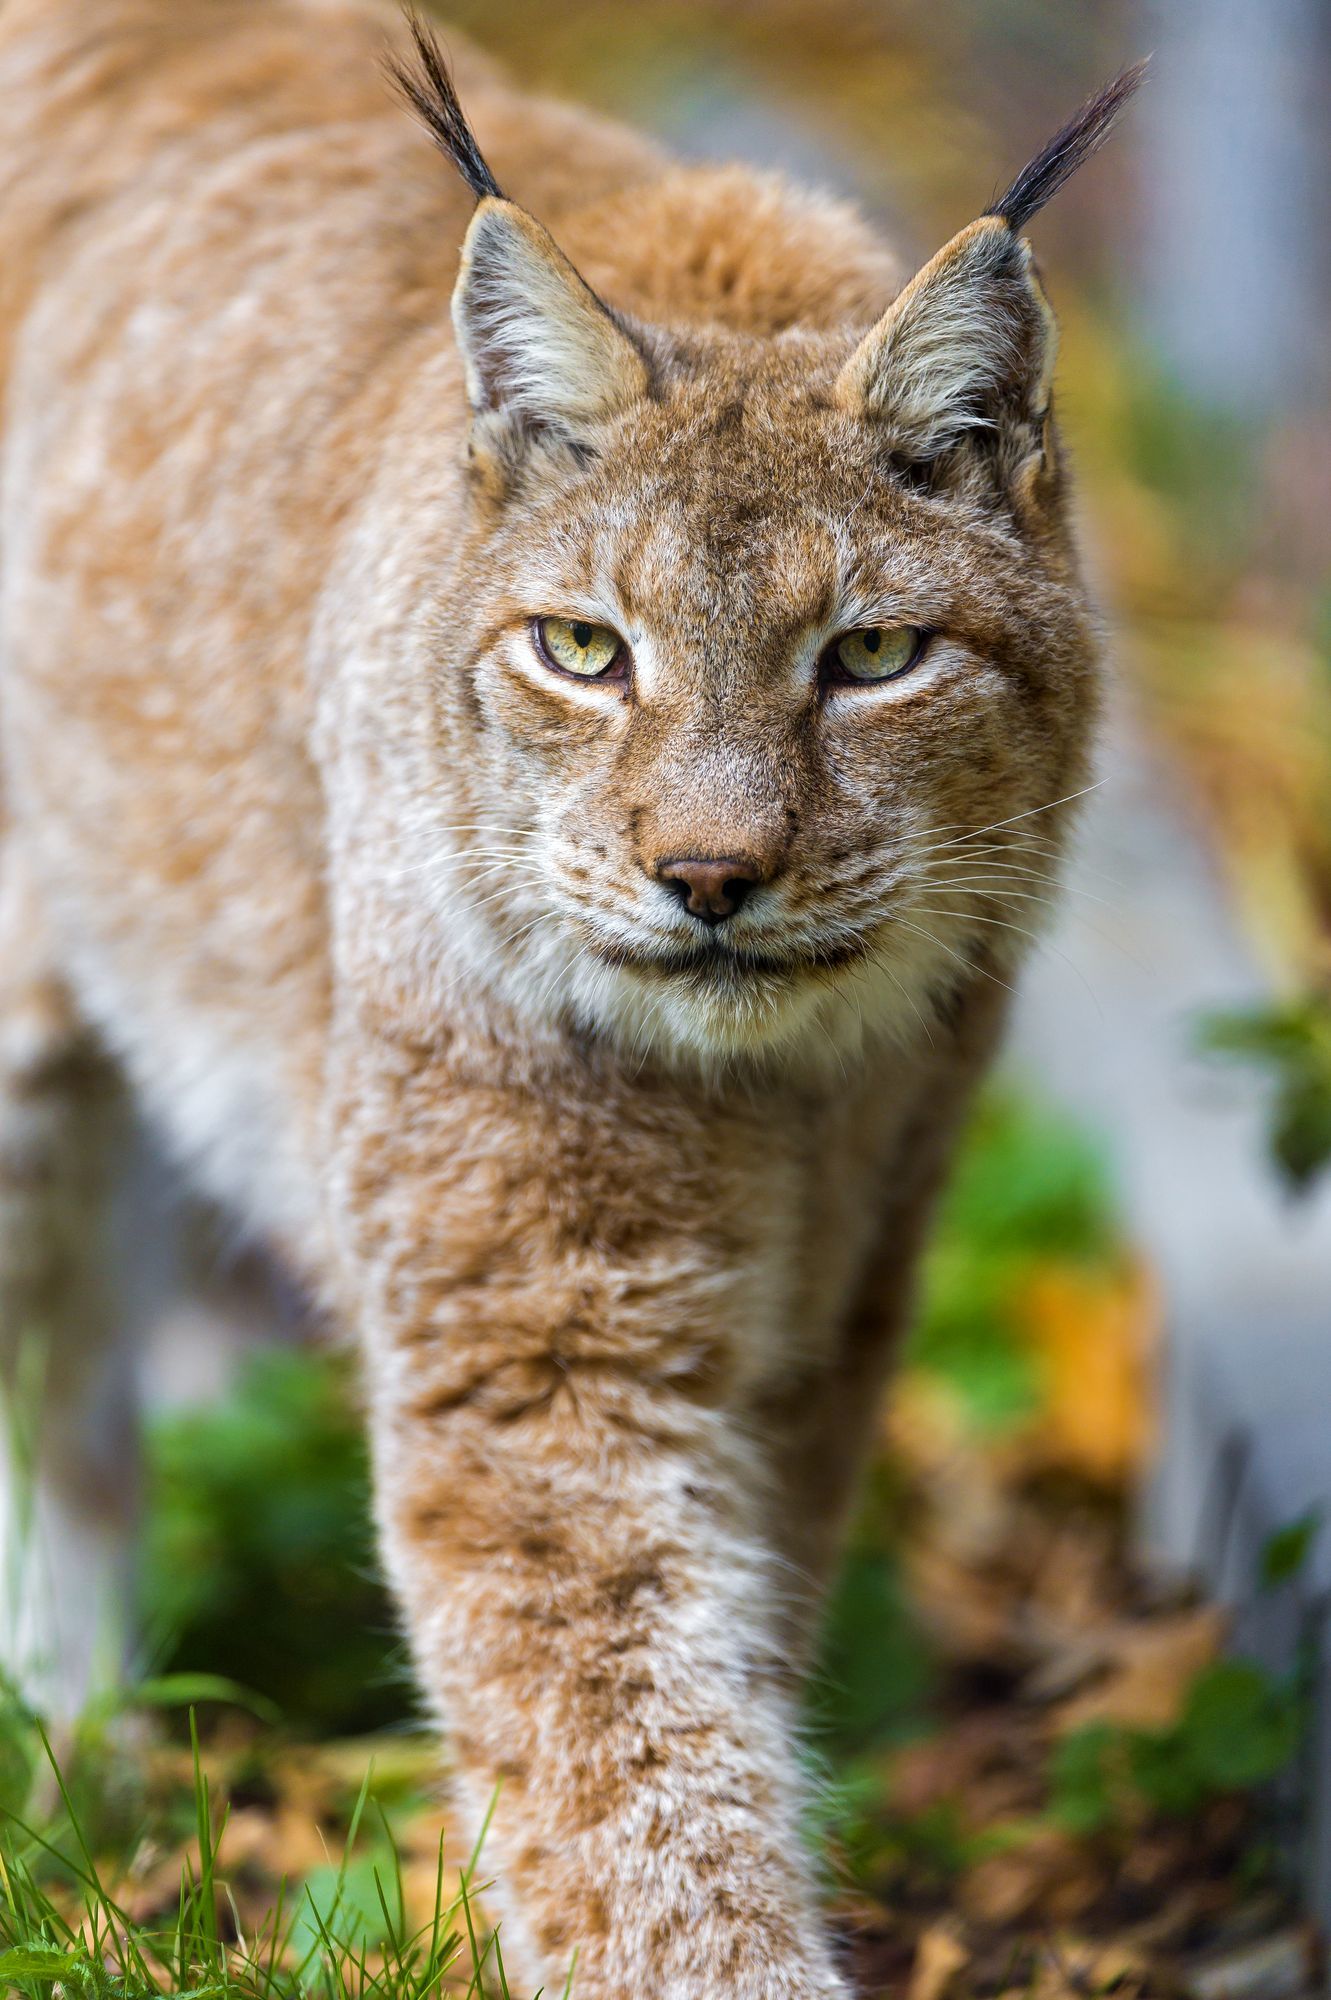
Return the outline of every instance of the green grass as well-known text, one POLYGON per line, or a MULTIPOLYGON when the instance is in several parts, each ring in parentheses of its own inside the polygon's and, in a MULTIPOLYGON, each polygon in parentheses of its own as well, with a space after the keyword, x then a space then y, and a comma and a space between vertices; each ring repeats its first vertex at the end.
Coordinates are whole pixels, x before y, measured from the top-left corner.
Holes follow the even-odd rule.
MULTIPOLYGON (((178 1898, 168 1921, 145 1924, 132 1916, 96 1858, 87 1802, 78 1803, 42 1724, 10 1695, 0 1721, 12 1783, 16 1767, 25 1770, 28 1799, 40 1799, 43 1778, 51 1795, 41 1821, 7 1804, 0 1841, 0 1986, 36 2000, 59 1993, 122 2000, 179 1994, 197 2000, 421 2000, 428 1996, 494 1993, 511 2000, 498 1932, 485 1932, 475 1912, 476 1874, 485 1832, 453 1889, 447 1879, 441 1835, 432 1912, 414 1928, 407 1922, 401 1858, 389 1818, 371 1799, 372 1773, 367 1773, 352 1809, 342 1856, 298 1885, 280 1884, 267 1919, 248 1935, 217 1865, 228 1809, 215 1806, 191 1709, 192 1787, 188 1798, 197 1863, 188 1852, 181 1862, 178 1898)), ((103 1776, 115 1761, 99 1744, 103 1776)))

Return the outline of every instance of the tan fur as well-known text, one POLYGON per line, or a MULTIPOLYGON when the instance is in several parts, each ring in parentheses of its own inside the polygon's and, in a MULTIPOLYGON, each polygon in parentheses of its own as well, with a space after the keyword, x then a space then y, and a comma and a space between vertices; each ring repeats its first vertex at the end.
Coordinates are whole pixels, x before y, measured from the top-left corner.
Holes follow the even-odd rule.
POLYGON ((0 12, 0 358, 5 390, 0 630, 6 845, 43 930, 40 977, 102 1042, 198 1181, 277 1246, 364 1347, 383 1541, 427 1697, 445 1726, 466 1830, 504 1782, 489 1849, 515 1978, 556 1988, 576 1947, 586 2000, 840 1992, 800 1842, 792 1724, 807 1635, 953 1132, 995 1042, 1010 974, 1042 909, 1086 755, 1097 678, 1043 388, 1047 322, 1008 248, 980 386, 966 374, 975 327, 917 353, 910 435, 895 435, 880 323, 896 287, 893 258, 845 208, 738 169, 681 169, 629 134, 517 92, 463 51, 462 94, 509 203, 485 203, 472 229, 455 342, 449 304, 471 202, 382 80, 383 17, 367 7, 283 0, 10 0, 0 12), (838 630, 882 620, 937 629, 921 667, 885 687, 818 690, 816 660, 838 630), (635 647, 631 692, 554 677, 534 656, 528 621, 548 612, 611 622, 635 647), (699 959, 696 926, 657 878, 667 856, 753 856, 766 881, 699 959), (502 340, 475 300, 520 272, 502 340), (953 413, 922 456, 919 394, 953 413))

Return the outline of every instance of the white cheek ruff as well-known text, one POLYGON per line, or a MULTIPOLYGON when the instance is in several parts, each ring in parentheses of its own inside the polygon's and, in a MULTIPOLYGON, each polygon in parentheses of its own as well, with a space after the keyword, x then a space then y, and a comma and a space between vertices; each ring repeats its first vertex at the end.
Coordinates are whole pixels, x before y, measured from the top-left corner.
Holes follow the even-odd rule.
POLYGON ((888 911, 870 930, 864 955, 821 966, 807 945, 778 970, 765 968, 768 951, 781 963, 782 940, 754 940, 752 967, 720 980, 668 964, 670 955, 689 948, 678 932, 644 937, 642 929, 570 909, 539 865, 495 891, 492 878, 469 891, 445 855, 436 864, 409 871, 400 886, 431 909, 417 969, 441 1014, 480 987, 493 993, 535 1032, 563 1033, 570 1025, 613 1042, 631 1062, 654 1059, 689 1072, 732 1076, 779 1067, 810 1074, 840 1073, 871 1049, 885 1045, 917 1050, 931 1036, 938 996, 968 970, 966 919, 918 915, 894 924, 888 911))
POLYGON ((917 1046, 931 1014, 930 990, 957 968, 956 948, 920 931, 885 932, 875 950, 837 967, 797 966, 794 971, 760 972, 716 980, 593 949, 570 923, 558 923, 563 969, 552 986, 548 972, 534 975, 526 995, 612 1039, 634 1059, 650 1055, 687 1069, 730 1073, 777 1064, 803 1070, 843 1069, 877 1043, 917 1046))

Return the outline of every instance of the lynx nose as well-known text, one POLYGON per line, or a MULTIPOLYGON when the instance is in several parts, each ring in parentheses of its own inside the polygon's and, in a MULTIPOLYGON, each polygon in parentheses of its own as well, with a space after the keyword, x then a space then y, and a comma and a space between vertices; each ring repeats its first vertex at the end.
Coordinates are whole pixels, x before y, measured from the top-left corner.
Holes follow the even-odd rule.
POLYGON ((763 879, 762 871, 755 863, 742 857, 727 857, 718 859, 682 858, 663 860, 657 867, 657 877, 677 895, 686 910, 701 921, 714 926, 732 916, 740 907, 753 887, 763 879))

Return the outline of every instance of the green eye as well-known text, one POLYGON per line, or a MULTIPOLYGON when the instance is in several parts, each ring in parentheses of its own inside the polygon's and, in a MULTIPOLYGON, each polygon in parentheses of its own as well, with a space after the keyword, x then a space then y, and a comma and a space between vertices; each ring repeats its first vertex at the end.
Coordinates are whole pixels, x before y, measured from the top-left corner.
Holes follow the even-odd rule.
POLYGON ((547 617, 536 622, 539 646, 548 661, 566 673, 589 679, 606 675, 616 664, 624 653, 623 641, 611 627, 586 621, 547 617))
POLYGON ((871 682, 889 680, 904 672, 915 663, 923 649, 926 635, 921 628, 909 625, 891 627, 871 626, 852 630, 834 643, 832 665, 842 676, 858 682, 871 682))

